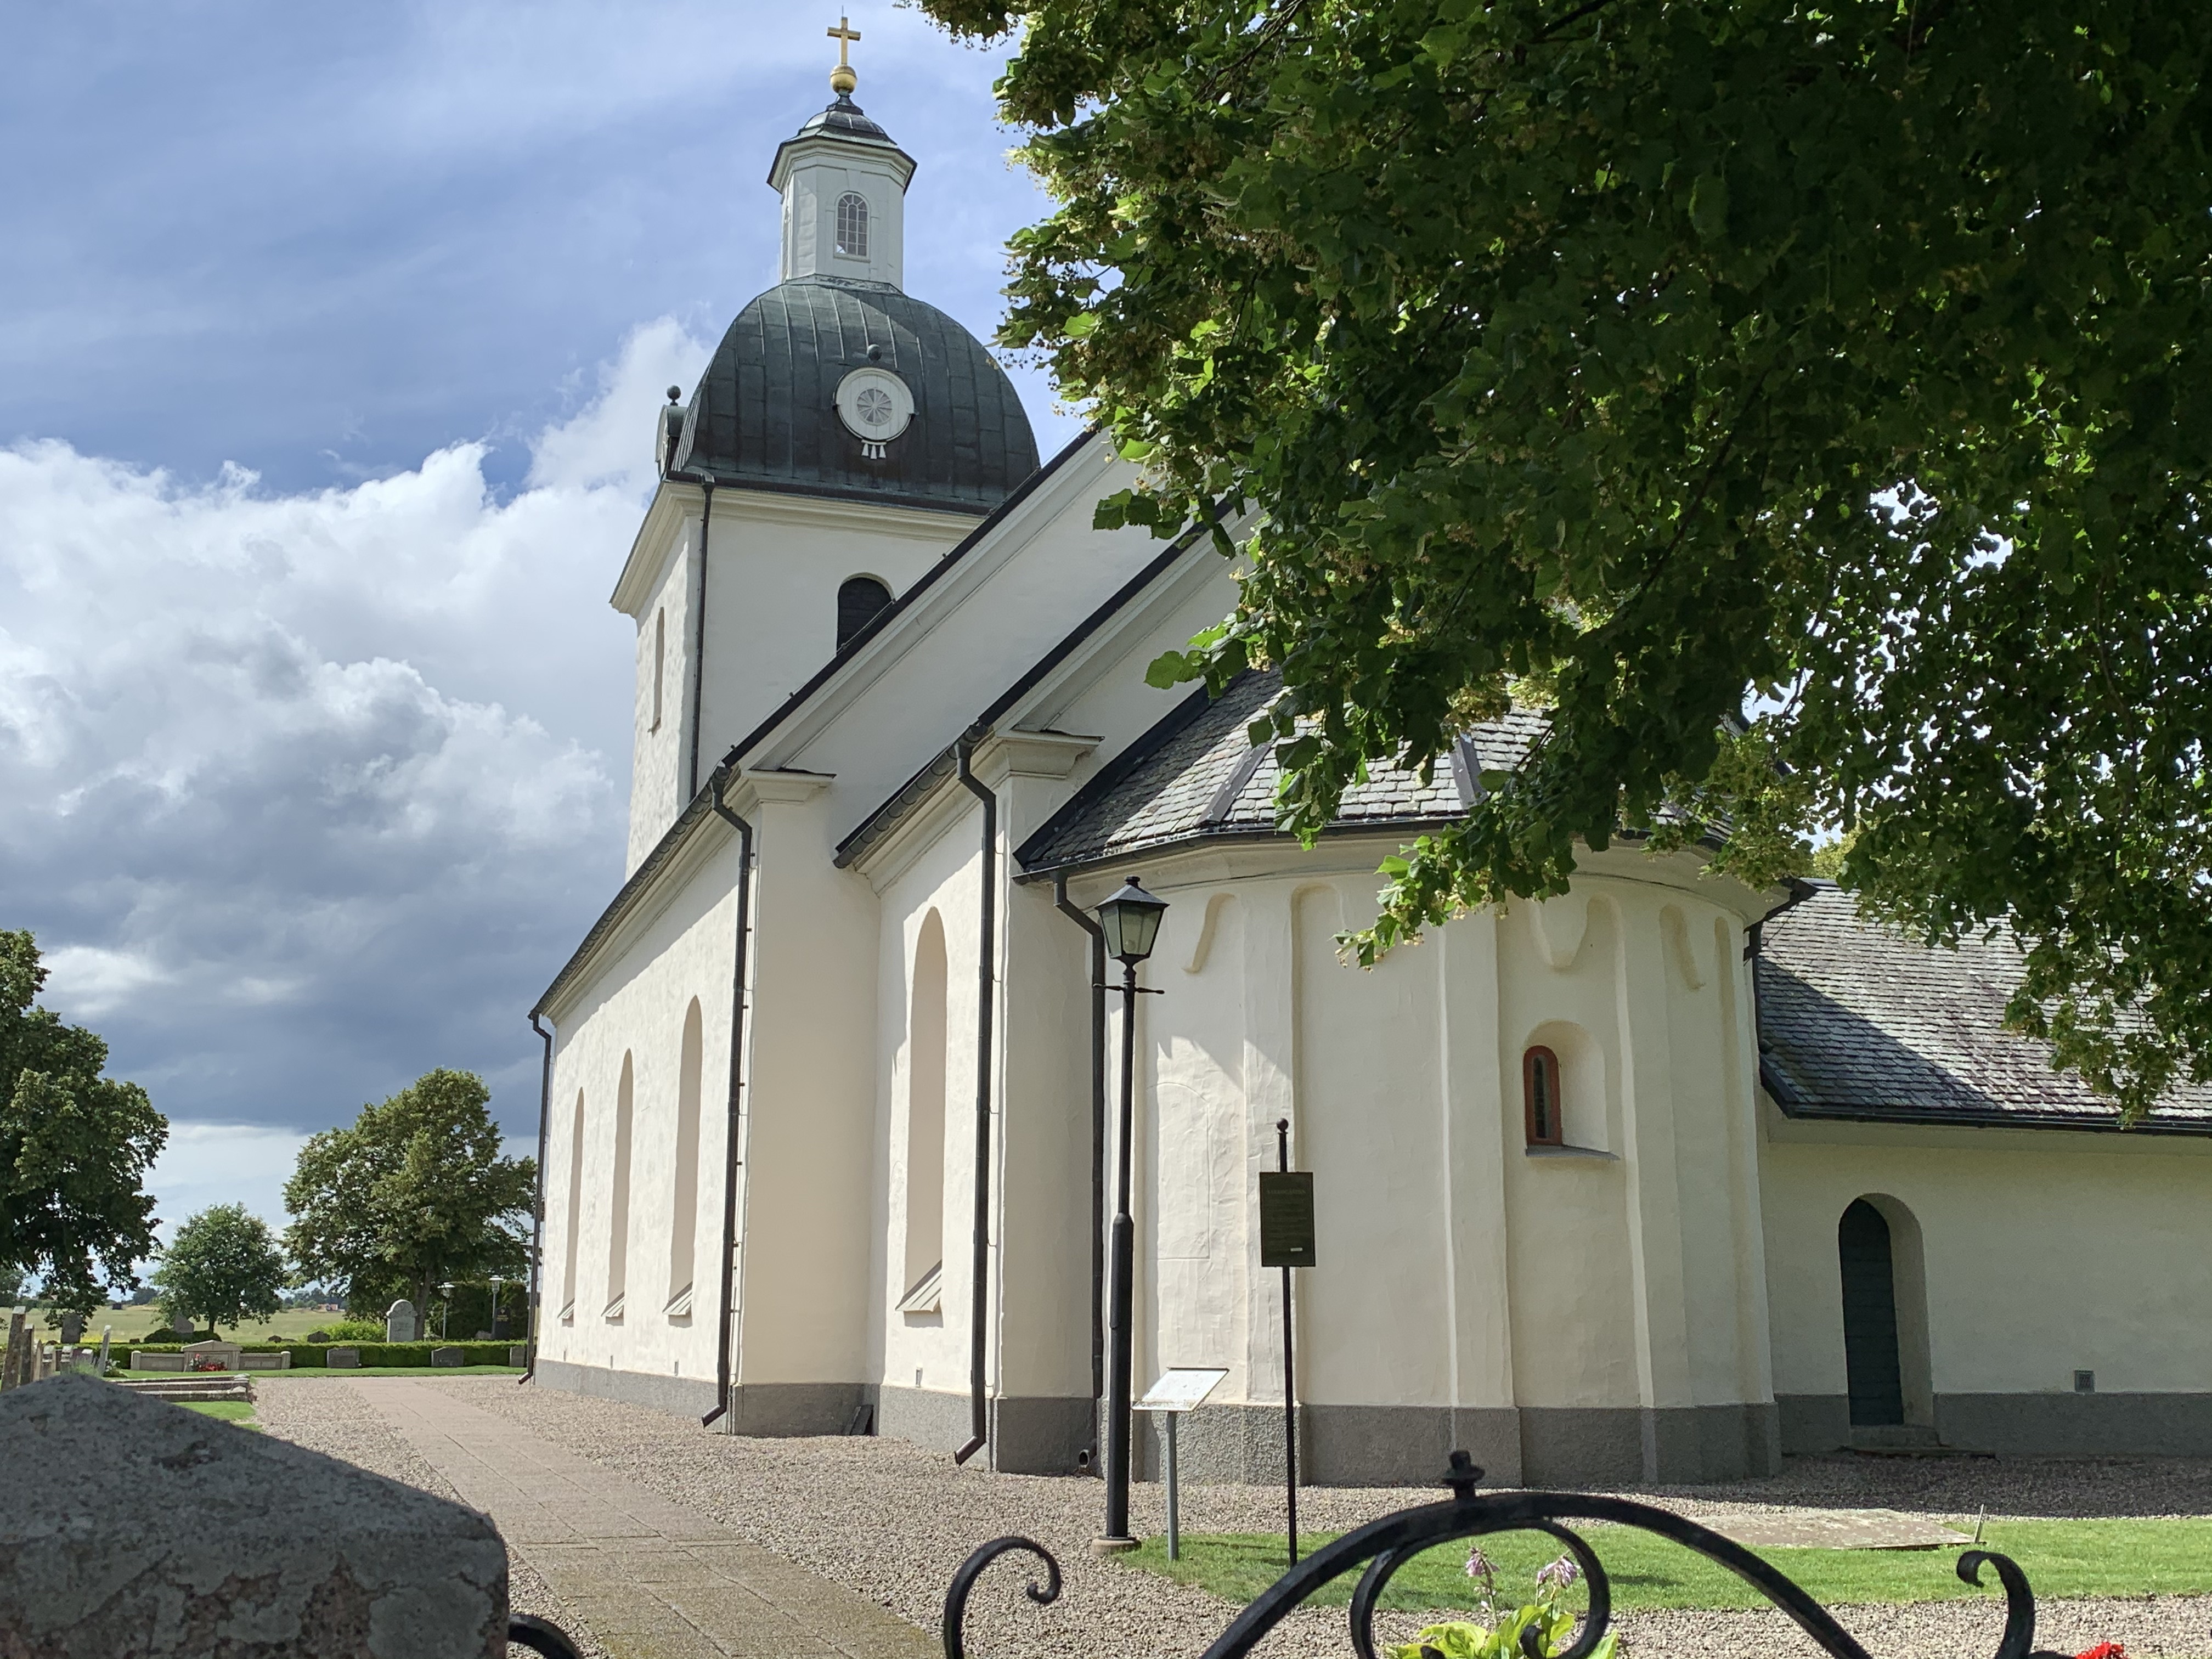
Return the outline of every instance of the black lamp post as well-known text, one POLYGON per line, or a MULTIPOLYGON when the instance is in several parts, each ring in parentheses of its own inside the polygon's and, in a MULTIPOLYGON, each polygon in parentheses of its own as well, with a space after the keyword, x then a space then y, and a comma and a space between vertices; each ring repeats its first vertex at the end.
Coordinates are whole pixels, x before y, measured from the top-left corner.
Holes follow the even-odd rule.
POLYGON ((1122 964, 1124 1009, 1116 1158, 1117 1203, 1111 1227, 1106 1441, 1107 1505, 1105 1531, 1097 1546, 1105 1551, 1131 1550, 1138 1546, 1128 1528, 1132 1414, 1133 1223, 1132 1213, 1132 1152, 1135 1056, 1134 1028, 1138 967, 1152 953, 1166 903, 1146 891, 1134 877, 1097 907, 1107 951, 1122 964))

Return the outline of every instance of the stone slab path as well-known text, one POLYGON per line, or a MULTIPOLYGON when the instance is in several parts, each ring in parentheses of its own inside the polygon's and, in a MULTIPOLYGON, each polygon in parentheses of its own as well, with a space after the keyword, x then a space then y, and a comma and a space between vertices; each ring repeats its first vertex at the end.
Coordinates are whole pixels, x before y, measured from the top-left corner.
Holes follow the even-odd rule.
POLYGON ((610 1468, 574 1455, 538 1434, 418 1381, 366 1378, 347 1380, 471 1505, 489 1514, 512 1551, 522 1556, 571 1607, 614 1659, 925 1659, 940 1651, 934 1639, 875 1602, 802 1568, 610 1468))

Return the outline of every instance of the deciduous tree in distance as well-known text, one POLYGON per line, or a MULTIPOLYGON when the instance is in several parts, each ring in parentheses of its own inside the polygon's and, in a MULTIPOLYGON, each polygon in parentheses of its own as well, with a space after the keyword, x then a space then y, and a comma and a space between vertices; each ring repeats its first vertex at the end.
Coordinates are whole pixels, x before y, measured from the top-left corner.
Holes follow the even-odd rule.
POLYGON ((921 0, 957 33, 1023 32, 1000 95, 1058 210, 1016 238, 1006 344, 1048 353, 1061 395, 1090 409, 1148 477, 1100 514, 1170 534, 1223 508, 1249 562, 1234 617, 1155 669, 1161 683, 1276 666, 1288 692, 1255 734, 1279 746, 1287 825, 1316 835, 1369 760, 1431 761, 1468 724, 1518 701, 1548 708, 1549 734, 1465 817, 1392 861, 1382 915, 1354 945, 1371 957, 1467 907, 1563 890, 1582 847, 1636 832, 1674 847, 1726 823, 1717 865, 1759 884, 1802 867, 1815 834, 1852 832, 1839 873, 1870 911, 1939 944, 2001 924, 2025 947, 2027 973, 2009 1017, 2136 1115, 2178 1078, 2212 1078, 2212 9, 2134 0, 921 0))
POLYGON ((433 1286, 444 1280, 518 1275, 526 1259, 526 1220, 535 1197, 535 1159, 501 1157, 500 1132, 488 1112, 489 1091, 474 1073, 439 1068, 379 1104, 365 1105, 354 1125, 313 1134, 302 1149, 283 1196, 292 1219, 285 1242, 301 1279, 346 1284, 350 1292, 404 1285, 417 1310, 428 1308, 433 1286))
POLYGON ((210 1206, 181 1224, 152 1276, 164 1309, 173 1316, 181 1313, 205 1318, 212 1333, 227 1324, 234 1329, 247 1320, 270 1318, 282 1305, 288 1270, 284 1255, 266 1223, 239 1203, 210 1206))
POLYGON ((143 1192, 144 1175, 167 1141, 167 1125, 139 1085, 102 1077, 108 1050, 100 1036, 33 1005, 46 976, 31 933, 0 930, 0 1265, 42 1276, 41 1302, 58 1310, 88 1313, 103 1303, 105 1286, 125 1291, 137 1285, 132 1264, 154 1252, 153 1199, 143 1192))

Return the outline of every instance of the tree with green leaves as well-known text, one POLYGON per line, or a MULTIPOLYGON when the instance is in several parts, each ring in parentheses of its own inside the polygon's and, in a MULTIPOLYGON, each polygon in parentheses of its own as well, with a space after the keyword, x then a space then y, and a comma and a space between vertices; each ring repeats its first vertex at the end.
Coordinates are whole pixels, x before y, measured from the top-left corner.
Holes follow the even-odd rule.
POLYGON ((154 1200, 143 1191, 144 1176, 167 1141, 167 1125, 139 1085, 103 1077, 108 1050, 100 1037, 34 1004, 46 976, 33 935, 27 931, 0 931, 0 1268, 42 1277, 41 1302, 62 1310, 88 1312, 103 1304, 106 1288, 135 1288, 134 1264, 155 1251, 154 1200))
POLYGON ((535 1197, 535 1160, 502 1157, 500 1132, 488 1112, 489 1091, 473 1073, 433 1069, 380 1105, 365 1105, 353 1126, 313 1134, 302 1149, 283 1196, 292 1219, 285 1242, 301 1280, 346 1285, 349 1295, 404 1285, 417 1310, 428 1309, 433 1286, 443 1280, 519 1275, 527 1258, 527 1224, 535 1197))
POLYGON ((1048 354, 1059 388, 1147 469, 1100 523, 1223 524, 1217 544, 1244 562, 1235 615, 1155 669, 1161 684, 1275 667, 1286 693, 1254 736, 1279 746, 1285 825, 1310 837, 1370 761, 1431 762, 1461 729, 1516 702, 1548 710, 1548 736, 1460 821, 1396 859, 1363 959, 1471 907, 1563 889, 1580 848, 1640 834, 1672 847, 1725 823, 1717 866, 1759 884, 1802 868, 1814 841, 1849 835, 1838 872, 1867 910, 1933 944, 2008 927, 2027 969, 2009 1018, 2136 1116, 2178 1079, 2212 1079, 2212 9, 2130 0, 920 0, 957 33, 1022 33, 999 95, 1057 210, 1015 240, 1006 344, 1048 354))
POLYGON ((284 1255, 267 1224, 240 1204, 217 1205, 198 1213, 180 1225, 152 1276, 165 1311, 206 1319, 211 1331, 273 1316, 281 1306, 288 1273, 284 1255))

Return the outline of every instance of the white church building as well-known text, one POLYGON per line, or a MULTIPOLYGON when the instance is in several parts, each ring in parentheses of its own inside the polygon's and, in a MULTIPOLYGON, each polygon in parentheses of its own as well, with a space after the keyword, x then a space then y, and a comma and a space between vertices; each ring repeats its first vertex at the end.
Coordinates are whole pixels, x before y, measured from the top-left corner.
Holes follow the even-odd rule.
POLYGON ((1463 810, 1541 731, 1534 714, 1468 731, 1431 779, 1378 770, 1310 852, 1273 829, 1273 760, 1244 731, 1278 687, 1253 672, 1220 697, 1148 687, 1144 668, 1232 609, 1231 568, 1206 542, 1093 529, 1093 505, 1133 474, 1095 435, 1042 462, 1014 387, 977 339, 902 287, 904 200, 916 163, 851 100, 849 85, 775 154, 783 279, 738 313, 696 388, 660 417, 661 480, 611 597, 636 626, 635 752, 626 881, 533 1011, 547 1041, 536 1382, 689 1412, 739 1435, 886 1434, 1020 1472, 1075 1471, 1097 1446, 1103 1172, 1120 1053, 1118 996, 1097 1024, 1087 909, 1133 873, 1170 904, 1136 1017, 1136 1380, 1175 1365, 1226 1370, 1182 1442, 1199 1477, 1279 1478, 1284 1374, 1280 1274, 1261 1265, 1255 1178, 1275 1165, 1278 1120, 1316 1190, 1316 1263, 1294 1275, 1303 1470, 1316 1483, 1429 1481, 1459 1445, 1503 1481, 1699 1480, 1773 1469, 1784 1452, 1923 1443, 2003 1452, 2212 1452, 2212 1091, 2192 1093, 2136 1131, 1999 1022, 2017 963, 2003 942, 1931 953, 1858 920, 1849 896, 1822 883, 1758 891, 1628 842, 1586 858, 1568 896, 1464 917, 1365 972, 1340 961, 1334 936, 1372 917, 1381 859, 1463 810))

